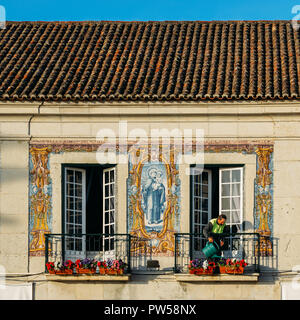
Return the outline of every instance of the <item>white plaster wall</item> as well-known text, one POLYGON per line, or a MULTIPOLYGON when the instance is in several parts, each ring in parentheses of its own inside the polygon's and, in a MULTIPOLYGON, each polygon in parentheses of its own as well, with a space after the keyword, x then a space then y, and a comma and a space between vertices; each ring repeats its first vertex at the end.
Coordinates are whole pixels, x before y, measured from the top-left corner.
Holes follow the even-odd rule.
MULTIPOLYGON (((55 139, 94 140, 100 128, 107 126, 118 130, 118 120, 128 120, 128 129, 140 127, 149 133, 152 128, 179 128, 183 130, 189 128, 203 128, 206 139, 235 141, 240 140, 274 140, 274 217, 274 235, 278 240, 278 270, 289 270, 300 263, 300 220, 298 219, 300 174, 300 108, 298 103, 236 104, 206 104, 192 105, 184 104, 176 105, 152 104, 129 105, 124 104, 98 105, 88 104, 84 106, 68 104, 53 104, 45 103, 38 112, 37 105, 12 104, 0 106, 0 231, 0 263, 5 265, 8 272, 26 272, 28 268, 27 261, 28 243, 28 138, 33 142, 55 139), (30 126, 30 135, 28 135, 29 120, 33 116, 30 126)), ((220 153, 205 155, 205 163, 245 163, 245 180, 244 215, 245 219, 253 222, 253 181, 256 169, 255 155, 230 154, 220 153)), ((64 158, 59 159, 60 155, 51 155, 50 161, 53 186, 53 233, 61 228, 60 210, 61 206, 60 191, 60 163, 64 161, 88 163, 95 162, 94 155, 80 152, 64 153, 64 158)), ((126 227, 126 216, 122 208, 126 207, 126 189, 127 165, 119 165, 118 170, 118 205, 119 233, 126 227)), ((183 165, 180 172, 182 197, 181 202, 181 231, 189 232, 189 181, 184 172, 185 167, 183 165)), ((30 260, 30 272, 44 269, 43 258, 33 257, 30 260)), ((257 298, 261 295, 256 293, 257 298)))
POLYGON ((3 265, 8 273, 15 272, 27 272, 28 258, 28 181, 29 177, 28 162, 28 141, 0 141, 0 264, 3 265))

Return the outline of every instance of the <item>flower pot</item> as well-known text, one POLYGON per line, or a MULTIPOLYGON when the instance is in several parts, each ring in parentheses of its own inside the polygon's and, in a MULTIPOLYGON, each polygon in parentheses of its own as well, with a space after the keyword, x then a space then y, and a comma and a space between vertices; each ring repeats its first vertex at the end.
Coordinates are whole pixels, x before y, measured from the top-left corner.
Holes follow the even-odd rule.
POLYGON ((73 270, 71 269, 68 269, 64 270, 58 270, 54 273, 56 274, 61 275, 73 274, 73 270))
POLYGON ((219 266, 219 270, 220 274, 225 274, 226 272, 226 266, 219 266))
POLYGON ((55 274, 57 272, 54 270, 48 270, 48 273, 51 274, 55 274))
POLYGON ((191 274, 195 274, 195 270, 193 269, 189 269, 189 273, 191 274))
POLYGON ((117 274, 122 275, 124 274, 124 269, 119 269, 117 272, 117 274))
POLYGON ((214 270, 215 269, 208 270, 210 269, 206 269, 204 273, 205 274, 209 274, 209 275, 213 274, 214 270))
POLYGON ((112 275, 116 275, 117 274, 117 270, 107 269, 107 274, 112 275))
POLYGON ((94 274, 96 273, 96 269, 95 268, 91 269, 85 268, 76 268, 76 272, 79 274, 94 274))
POLYGON ((231 274, 243 274, 244 272, 244 268, 242 267, 237 267, 233 266, 235 267, 226 267, 226 273, 231 274))
POLYGON ((99 273, 102 274, 106 274, 106 272, 105 268, 101 267, 100 269, 99 267, 99 273))
POLYGON ((199 275, 204 273, 204 272, 203 268, 197 268, 199 269, 195 269, 194 274, 199 275))

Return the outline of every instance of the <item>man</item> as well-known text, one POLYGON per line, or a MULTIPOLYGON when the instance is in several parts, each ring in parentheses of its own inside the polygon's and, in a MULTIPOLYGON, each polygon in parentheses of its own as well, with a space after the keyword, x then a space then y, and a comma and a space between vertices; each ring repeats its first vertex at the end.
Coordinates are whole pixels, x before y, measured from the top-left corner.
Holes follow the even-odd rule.
POLYGON ((219 256, 221 253, 222 248, 224 245, 224 240, 222 234, 224 233, 228 233, 230 232, 230 228, 226 224, 226 220, 227 218, 225 214, 220 214, 217 218, 213 219, 210 220, 207 226, 203 229, 203 233, 206 239, 210 242, 214 242, 214 241, 220 246, 220 250, 218 254, 219 256))

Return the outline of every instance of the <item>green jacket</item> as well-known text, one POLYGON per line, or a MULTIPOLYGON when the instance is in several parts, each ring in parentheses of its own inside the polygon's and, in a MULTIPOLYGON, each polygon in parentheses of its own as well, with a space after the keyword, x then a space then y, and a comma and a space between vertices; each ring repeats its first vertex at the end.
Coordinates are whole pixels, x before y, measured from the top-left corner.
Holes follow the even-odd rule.
POLYGON ((208 224, 203 230, 203 233, 206 238, 210 237, 214 237, 214 235, 219 235, 223 233, 229 233, 228 227, 225 222, 223 225, 219 225, 217 222, 217 218, 213 219, 211 219, 208 224))
POLYGON ((224 229, 226 225, 225 222, 223 225, 219 225, 217 222, 217 218, 210 220, 210 223, 212 223, 212 228, 211 232, 214 233, 219 233, 217 234, 223 233, 224 229))

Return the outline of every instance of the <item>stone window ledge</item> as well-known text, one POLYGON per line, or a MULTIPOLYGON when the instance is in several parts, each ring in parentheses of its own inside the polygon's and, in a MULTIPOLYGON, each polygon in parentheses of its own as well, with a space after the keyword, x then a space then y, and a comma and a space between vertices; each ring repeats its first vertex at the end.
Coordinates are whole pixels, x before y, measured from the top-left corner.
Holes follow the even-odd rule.
POLYGON ((129 281, 130 279, 130 275, 119 275, 121 276, 115 275, 98 275, 100 274, 88 275, 83 274, 77 275, 61 275, 45 274, 46 279, 49 281, 64 281, 62 282, 69 281, 97 281, 101 282, 112 281, 129 281))
POLYGON ((233 275, 229 274, 207 275, 203 275, 183 274, 176 274, 175 277, 177 281, 184 282, 257 282, 259 277, 259 273, 251 273, 253 274, 249 274, 233 275))

